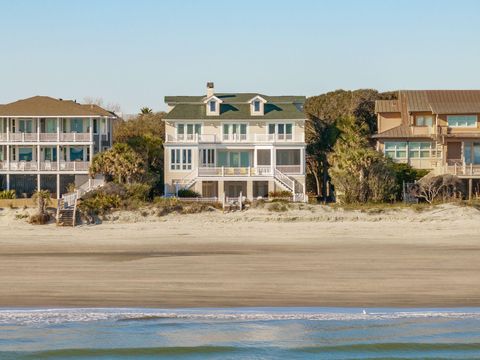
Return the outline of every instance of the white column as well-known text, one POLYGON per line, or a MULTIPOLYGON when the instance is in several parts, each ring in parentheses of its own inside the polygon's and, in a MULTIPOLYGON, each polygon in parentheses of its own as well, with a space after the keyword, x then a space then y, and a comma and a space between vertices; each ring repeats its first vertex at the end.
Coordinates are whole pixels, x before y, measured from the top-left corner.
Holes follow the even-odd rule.
POLYGON ((60 147, 57 143, 56 147, 57 157, 57 171, 61 170, 60 169, 60 158, 61 156, 60 151, 60 147))
POLYGON ((276 166, 275 165, 275 149, 273 146, 271 149, 271 162, 272 172, 273 174, 273 170, 276 166))
POLYGON ((6 190, 10 190, 10 174, 7 173, 6 176, 6 190))
POLYGON ((42 156, 41 157, 40 148, 40 144, 38 144, 37 147, 37 171, 40 171, 40 160, 42 156))
MULTIPOLYGON (((60 175, 58 172, 56 175, 56 185, 57 199, 60 199, 60 175)), ((58 160, 58 156, 57 154, 57 158, 58 160)))
POLYGON ((38 118, 36 119, 37 123, 37 141, 40 141, 40 133, 41 129, 40 122, 40 118, 38 118))
POLYGON ((258 163, 257 156, 257 149, 255 146, 254 150, 254 154, 253 165, 255 169, 257 166, 257 161, 258 163))
POLYGON ((6 155, 7 169, 8 170, 10 170, 10 149, 11 145, 7 145, 6 155))
POLYGON ((89 160, 90 164, 91 164, 93 156, 94 143, 93 134, 93 120, 94 119, 90 118, 90 128, 89 126, 90 133, 90 148, 89 152, 90 152, 89 156, 90 156, 89 160))
POLYGON ((57 118, 57 142, 61 141, 60 140, 60 118, 57 118))
POLYGON ((37 174, 37 191, 41 190, 41 183, 40 174, 37 174))
POLYGON ((8 118, 6 119, 7 123, 6 121, 7 126, 6 130, 7 134, 7 142, 9 141, 10 135, 10 118, 8 118))
POLYGON ((305 173, 305 150, 306 149, 302 148, 300 150, 300 162, 301 164, 300 173, 303 174, 305 173))

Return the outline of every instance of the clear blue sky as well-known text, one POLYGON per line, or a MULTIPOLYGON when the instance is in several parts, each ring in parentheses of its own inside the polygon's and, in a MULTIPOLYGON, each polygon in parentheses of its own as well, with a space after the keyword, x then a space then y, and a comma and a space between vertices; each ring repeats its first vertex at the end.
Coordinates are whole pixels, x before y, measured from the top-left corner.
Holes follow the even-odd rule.
POLYGON ((107 102, 119 103, 124 112, 133 113, 145 105, 157 110, 164 109, 163 97, 167 95, 203 94, 206 81, 214 81, 218 91, 256 91, 275 95, 286 94, 313 95, 336 89, 375 88, 379 90, 433 88, 480 88, 480 1, 428 1, 350 0, 310 1, 306 0, 238 1, 71 0, 0 0, 0 104, 39 94, 81 100, 86 96, 101 97, 107 102))

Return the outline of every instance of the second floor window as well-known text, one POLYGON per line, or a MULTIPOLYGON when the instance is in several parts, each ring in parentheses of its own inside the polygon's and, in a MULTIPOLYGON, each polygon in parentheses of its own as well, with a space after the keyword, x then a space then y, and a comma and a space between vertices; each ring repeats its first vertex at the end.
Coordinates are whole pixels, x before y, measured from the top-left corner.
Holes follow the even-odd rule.
POLYGON ((476 127, 477 125, 477 116, 475 115, 451 115, 447 116, 447 122, 449 127, 476 127))
POLYGON ((177 136, 178 140, 191 140, 195 139, 195 134, 200 136, 201 132, 201 124, 177 124, 177 136))
POLYGON ((29 119, 20 119, 19 122, 19 132, 26 133, 32 133, 33 129, 33 120, 29 119))
POLYGON ((416 119, 416 126, 433 126, 433 116, 417 116, 416 119))
POLYGON ((247 138, 247 124, 224 124, 223 127, 223 140, 246 140, 247 138))
POLYGON ((275 136, 277 140, 290 140, 292 139, 292 135, 293 127, 291 123, 279 123, 277 124, 269 124, 268 127, 268 131, 269 135, 274 136, 275 136))
POLYGON ((83 119, 75 118, 74 118, 70 120, 70 131, 73 132, 79 133, 83 133, 83 119))

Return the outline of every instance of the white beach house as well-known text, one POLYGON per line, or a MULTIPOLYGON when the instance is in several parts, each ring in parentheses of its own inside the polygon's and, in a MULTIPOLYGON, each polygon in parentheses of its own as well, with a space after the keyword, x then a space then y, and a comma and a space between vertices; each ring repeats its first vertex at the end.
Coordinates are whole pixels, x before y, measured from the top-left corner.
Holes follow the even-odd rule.
POLYGON ((116 115, 96 105, 85 105, 69 100, 56 99, 44 96, 36 96, 0 106, 0 188, 16 190, 18 196, 29 196, 37 189, 47 190, 59 197, 65 192, 68 185, 72 183, 78 186, 88 180, 88 170, 94 154, 100 151, 110 148, 112 144, 112 121, 116 115))
POLYGON ((198 96, 166 96, 165 101, 169 107, 169 113, 164 117, 166 134, 165 149, 165 194, 175 194, 179 188, 191 188, 205 197, 237 196, 241 193, 249 199, 267 196, 269 192, 282 190, 291 192, 296 201, 303 201, 305 197, 305 140, 304 136, 305 116, 303 112, 304 96, 269 96, 257 93, 215 93, 213 83, 208 83, 206 94, 198 96))

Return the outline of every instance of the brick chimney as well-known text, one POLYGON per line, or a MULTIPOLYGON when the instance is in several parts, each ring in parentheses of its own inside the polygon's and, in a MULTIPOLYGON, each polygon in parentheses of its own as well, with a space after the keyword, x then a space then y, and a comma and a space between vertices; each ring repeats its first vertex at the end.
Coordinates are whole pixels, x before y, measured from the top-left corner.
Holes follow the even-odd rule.
POLYGON ((207 82, 207 98, 212 97, 210 96, 214 95, 214 83, 212 82, 207 82))

